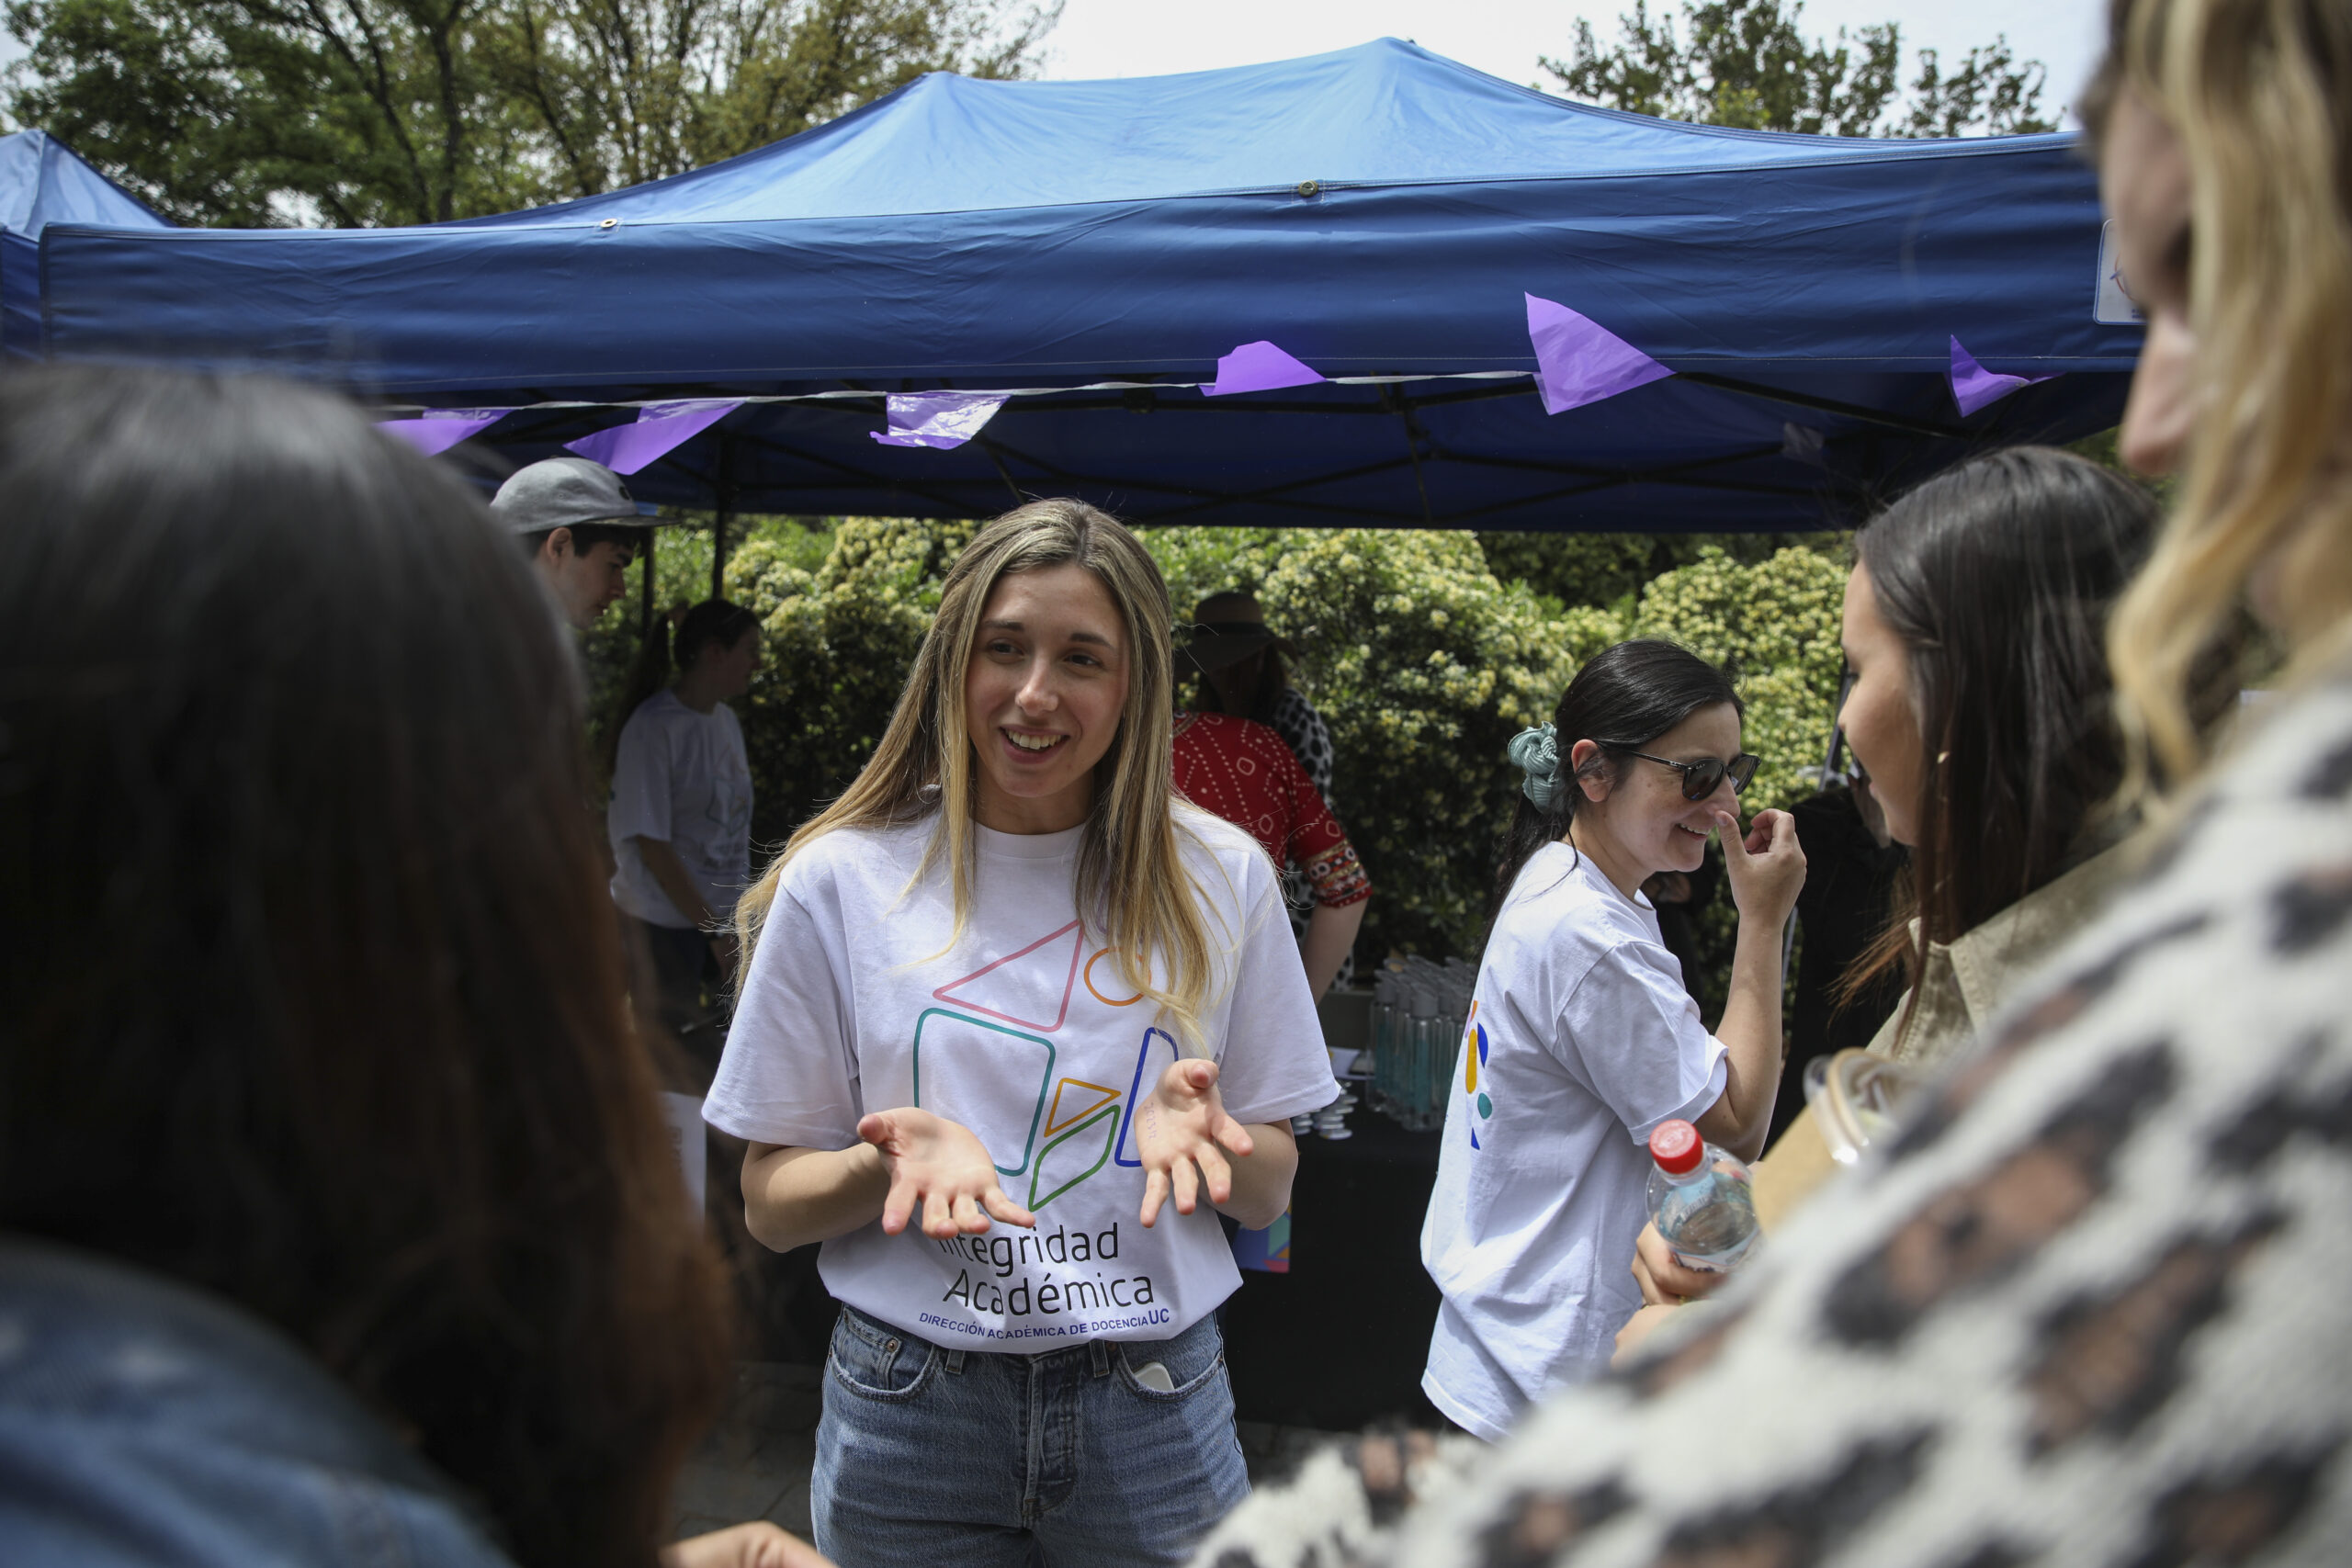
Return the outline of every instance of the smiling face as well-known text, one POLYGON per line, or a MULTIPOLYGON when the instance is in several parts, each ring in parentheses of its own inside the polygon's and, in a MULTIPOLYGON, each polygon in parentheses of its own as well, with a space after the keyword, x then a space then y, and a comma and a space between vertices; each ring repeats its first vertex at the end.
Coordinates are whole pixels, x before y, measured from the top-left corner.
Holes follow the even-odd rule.
POLYGON ((1082 566, 1066 565, 1008 574, 995 582, 981 615, 965 679, 965 720, 977 767, 976 820, 998 831, 1028 834, 1061 831, 1082 823, 1092 799, 1093 773, 1116 736, 1129 689, 1129 665, 1124 620, 1102 581, 1082 566))
POLYGON ((1909 649, 1881 613, 1869 572, 1858 562, 1849 576, 1845 593, 1841 634, 1844 658, 1855 676, 1838 716, 1850 750, 1868 774, 1890 839, 1914 846, 1923 812, 1925 748, 1912 689, 1909 649))
MULTIPOLYGON (((1622 754, 1610 754, 1604 776, 1579 778, 1586 799, 1574 818, 1573 836, 1577 848, 1592 855, 1613 884, 1627 891, 1661 872, 1694 872, 1702 863, 1708 835, 1716 829, 1716 811, 1737 813, 1736 797, 1727 778, 1707 797, 1693 802, 1683 795, 1683 773, 1658 762, 1622 754)), ((1741 753, 1742 725, 1736 709, 1726 702, 1699 707, 1674 728, 1638 748, 1652 756, 1683 763, 1712 759, 1727 764, 1741 753)), ((1571 765, 1581 765, 1593 742, 1580 739, 1571 752, 1571 765)))

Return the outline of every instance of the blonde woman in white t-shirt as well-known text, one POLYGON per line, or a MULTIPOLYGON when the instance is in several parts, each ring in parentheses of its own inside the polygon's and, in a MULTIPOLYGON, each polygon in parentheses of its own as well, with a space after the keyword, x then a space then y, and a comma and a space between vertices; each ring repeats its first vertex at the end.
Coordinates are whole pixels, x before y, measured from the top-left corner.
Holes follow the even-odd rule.
POLYGON ((1548 1392, 1605 1371, 1615 1332, 1641 1303, 1628 1269, 1645 1214, 1646 1137, 1668 1118, 1691 1120, 1709 1141, 1748 1156, 1760 1147, 1776 1096, 1781 1058, 1781 934, 1804 880, 1804 859, 1786 812, 1760 811, 1743 833, 1735 800, 1758 762, 1741 750, 1742 705, 1724 672, 1673 643, 1642 639, 1608 648, 1577 673, 1549 726, 1522 732, 1510 749, 1526 778, 1498 877, 1498 907, 1483 957, 1422 1239, 1422 1259, 1443 1294, 1422 1388, 1451 1421, 1492 1442, 1548 1392), (1727 1006, 1713 1033, 1704 1026, 1640 886, 1652 874, 1697 870, 1710 834, 1720 834, 1739 924, 1727 1006))
POLYGON ((1171 1563, 1248 1490, 1213 1310, 1239 1282, 1213 1209, 1261 1227, 1286 1208, 1296 1155, 1286 1120, 1337 1095, 1273 868, 1253 840, 1170 795, 1170 608, 1159 574, 1135 536, 1104 513, 1071 501, 1023 506, 985 528, 949 570, 937 615, 876 755, 842 798, 799 831, 738 907, 748 964, 732 1032, 705 1114, 751 1145, 741 1177, 752 1234, 778 1250, 821 1242, 820 1272, 843 1310, 831 1344, 811 1503, 819 1545, 841 1563, 1171 1563))

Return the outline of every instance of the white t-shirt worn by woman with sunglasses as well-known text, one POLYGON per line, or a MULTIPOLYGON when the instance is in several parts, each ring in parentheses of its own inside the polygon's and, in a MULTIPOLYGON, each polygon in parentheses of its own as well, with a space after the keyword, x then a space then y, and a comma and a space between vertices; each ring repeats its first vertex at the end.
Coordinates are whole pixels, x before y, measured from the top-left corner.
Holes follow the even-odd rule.
POLYGON ((1422 1261, 1444 1295, 1421 1386, 1435 1406, 1468 1432, 1498 1442, 1522 1412, 1557 1388, 1595 1377, 1608 1366, 1616 1332, 1641 1303, 1629 1266, 1646 1214, 1647 1136, 1662 1121, 1699 1118, 1724 1093, 1726 1048, 1704 1028, 1648 900, 1620 892, 1589 858, 1557 841, 1539 849, 1521 871, 1496 921, 1482 962, 1445 1119, 1439 1171, 1421 1235, 1422 1261))

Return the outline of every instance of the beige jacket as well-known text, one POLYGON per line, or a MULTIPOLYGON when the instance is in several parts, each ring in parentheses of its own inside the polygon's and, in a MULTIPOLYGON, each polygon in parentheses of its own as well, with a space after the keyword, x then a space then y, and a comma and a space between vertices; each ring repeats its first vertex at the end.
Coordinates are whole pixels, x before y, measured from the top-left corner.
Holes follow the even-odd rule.
MULTIPOLYGON (((1867 1049, 1900 1061, 1925 1065, 1941 1061, 1962 1045, 2023 979, 2098 912, 2126 867, 2120 845, 2105 850, 1950 943, 1929 945, 1918 1003, 1909 1032, 1898 1049, 1895 1039, 1901 1009, 1883 1024, 1867 1049)), ((1838 1169, 1809 1106, 1754 1168, 1754 1201, 1759 1222, 1768 1233, 1838 1169)))
POLYGON ((2098 912, 2125 868, 2118 845, 2098 854, 1947 944, 1929 943, 1909 1028, 1896 1038, 1905 1012, 1900 1005, 1869 1043, 1868 1050, 1901 1062, 1928 1065, 1941 1061, 1967 1041, 2018 984, 2098 912))

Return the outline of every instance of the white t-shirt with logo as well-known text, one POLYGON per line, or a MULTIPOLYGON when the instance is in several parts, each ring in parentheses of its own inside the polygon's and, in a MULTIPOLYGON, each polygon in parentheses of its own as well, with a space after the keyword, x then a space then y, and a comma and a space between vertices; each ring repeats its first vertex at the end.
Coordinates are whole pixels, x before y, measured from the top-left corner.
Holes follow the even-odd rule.
POLYGON ((687 929, 695 923, 665 894, 632 840, 639 836, 669 842, 716 917, 728 917, 747 883, 752 787, 742 735, 737 716, 721 702, 707 714, 695 711, 665 689, 639 705, 626 722, 618 743, 607 828, 616 863, 611 893, 622 911, 654 925, 687 929))
POLYGON ((1589 859, 1556 842, 1530 857, 1498 917, 1479 973, 1444 1124, 1440 1167, 1421 1236, 1422 1261, 1444 1295, 1422 1386, 1436 1407, 1473 1434, 1498 1441, 1530 1404, 1606 1370, 1616 1332, 1641 1303, 1629 1269, 1646 1213, 1649 1133, 1669 1118, 1697 1119, 1722 1095, 1727 1077, 1724 1046, 1705 1030, 1647 900, 1623 895, 1589 859))
MULTIPOLYGON (((831 1295, 874 1317, 933 1342, 999 1351, 1045 1351, 1087 1339, 1154 1340, 1172 1337, 1212 1311, 1240 1283, 1228 1247, 1206 1200, 1188 1217, 1165 1205, 1151 1230, 1138 1224, 1145 1181, 1131 1119, 1179 1050, 1168 1022, 1135 992, 1073 897, 1082 829, 1035 837, 1002 834, 977 826, 976 907, 952 952, 952 892, 944 861, 915 881, 936 817, 903 828, 840 829, 808 845, 784 869, 704 1112, 711 1124, 745 1140, 822 1150, 852 1146, 865 1112, 915 1105, 970 1128, 989 1150, 1007 1194, 1036 1214, 1035 1231, 997 1222, 983 1235, 934 1241, 915 1224, 891 1237, 876 1223, 822 1245, 819 1269, 831 1295)), ((1224 1109, 1241 1123, 1280 1123, 1337 1097, 1316 1010, 1266 854, 1243 831, 1180 804, 1176 829, 1182 862, 1197 884, 1216 966, 1200 1052, 1218 1061, 1224 1109)))

